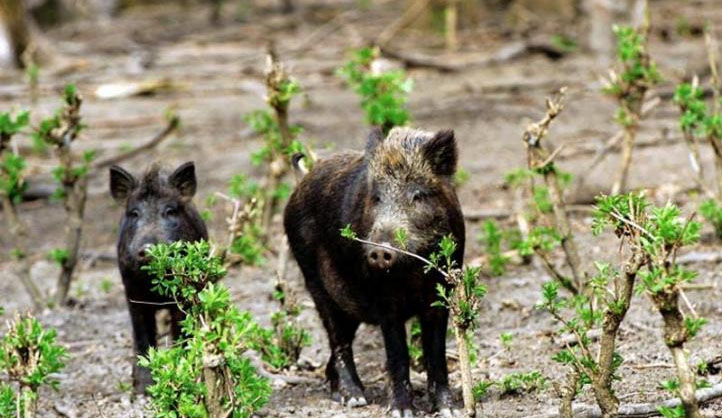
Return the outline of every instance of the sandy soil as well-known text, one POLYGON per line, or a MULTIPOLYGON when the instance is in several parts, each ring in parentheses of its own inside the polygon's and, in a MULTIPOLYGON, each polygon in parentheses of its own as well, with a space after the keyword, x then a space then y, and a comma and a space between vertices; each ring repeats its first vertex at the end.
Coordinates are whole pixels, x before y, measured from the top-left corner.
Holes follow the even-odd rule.
MULTIPOLYGON (((339 13, 356 7, 353 1, 334 2, 306 1, 297 13, 289 17, 262 10, 242 24, 231 20, 232 7, 223 25, 209 25, 204 5, 166 5, 131 9, 114 20, 101 22, 78 21, 49 31, 49 37, 70 66, 59 72, 40 71, 40 100, 33 110, 33 120, 49 114, 58 104, 57 94, 67 82, 75 82, 86 99, 83 112, 88 127, 78 145, 108 155, 142 143, 163 127, 163 111, 172 105, 183 120, 180 134, 153 151, 125 163, 136 174, 156 159, 172 164, 195 159, 200 182, 197 203, 203 210, 205 197, 224 190, 229 178, 235 173, 261 174, 248 160, 260 144, 243 123, 241 115, 263 106, 264 45, 273 38, 292 72, 304 88, 305 98, 292 108, 292 120, 304 126, 303 138, 322 152, 363 147, 366 129, 355 97, 334 74, 350 48, 373 36, 396 19, 401 6, 391 2, 364 12, 347 12, 335 30, 328 22, 339 13), (97 100, 92 92, 103 83, 150 80, 167 79, 175 87, 149 95, 110 100, 97 100)), ((512 194, 503 188, 503 174, 526 163, 520 135, 526 123, 541 116, 544 96, 562 85, 570 86, 566 108, 549 136, 554 147, 565 144, 560 167, 575 174, 586 172, 594 150, 618 129, 613 122, 614 104, 600 94, 598 76, 605 72, 593 56, 575 52, 557 60, 530 53, 500 64, 468 67, 448 74, 429 69, 408 69, 416 84, 409 103, 415 125, 427 129, 454 128, 460 142, 461 164, 472 176, 459 192, 463 207, 468 210, 509 208, 512 194)), ((107 194, 107 173, 100 173, 91 180, 83 252, 89 255, 81 265, 72 289, 77 305, 38 313, 43 323, 58 328, 60 342, 68 347, 71 357, 60 379, 60 392, 41 392, 41 417, 145 417, 147 400, 128 394, 132 359, 131 330, 119 275, 114 262, 92 256, 113 255, 120 209, 107 194), (113 284, 108 291, 100 285, 106 280, 113 284)), ((488 279, 489 294, 484 303, 476 339, 481 360, 500 352, 499 333, 513 333, 511 350, 475 367, 474 378, 497 378, 511 372, 539 370, 554 383, 565 371, 549 359, 558 347, 553 335, 556 325, 549 316, 534 309, 542 282, 549 280, 541 267, 513 266, 504 276, 488 279)), ((330 400, 322 370, 328 355, 326 336, 294 264, 288 277, 307 307, 302 315, 314 339, 302 356, 315 370, 298 372, 318 382, 296 386, 277 385, 270 402, 258 415, 273 417, 383 417, 388 407, 382 339, 377 329, 362 326, 354 350, 371 406, 350 410, 330 400)), ((698 204, 698 196, 679 192, 693 185, 685 148, 677 128, 677 109, 667 99, 644 121, 639 141, 657 140, 656 145, 636 150, 630 180, 632 188, 647 188, 659 204, 672 198, 690 213, 698 204)), ((648 300, 638 296, 622 328, 619 348, 625 360, 615 387, 623 402, 654 402, 667 397, 657 383, 674 375, 671 358, 661 338, 660 319, 648 300)), ((667 94, 681 78, 705 71, 706 59, 702 37, 676 35, 675 25, 682 17, 694 22, 702 13, 717 30, 722 29, 722 6, 715 0, 681 2, 662 0, 653 2, 654 34, 650 48, 666 79, 656 93, 667 94)), ((33 251, 39 256, 32 273, 46 291, 52 290, 57 271, 43 256, 62 241, 63 213, 60 203, 37 201, 21 205, 22 219, 29 225, 33 251)), ((711 322, 689 346, 693 364, 722 352, 722 290, 716 264, 696 264, 700 282, 714 287, 688 293, 698 312, 711 322)), ((236 303, 266 324, 275 306, 270 297, 275 256, 270 255, 264 267, 232 270, 226 280, 236 303)), ((552 385, 537 393, 503 396, 495 388, 483 401, 484 417, 525 417, 557 407, 558 399, 552 385)), ((0 233, 0 303, 8 313, 31 306, 23 290, 12 274, 7 254, 14 237, 0 233)), ((487 29, 462 33, 463 50, 445 60, 490 54, 519 39, 489 24, 487 29)), ((594 260, 617 260, 614 236, 591 237, 587 212, 578 212, 572 221, 588 268, 594 260)), ((20 72, 0 72, 0 108, 29 106, 27 87, 20 72)), ((578 195, 589 196, 609 189, 618 158, 614 155, 589 173, 586 188, 578 195)), ((442 52, 424 47, 440 43, 438 35, 410 30, 393 42, 400 47, 438 55, 442 52)), ((467 223, 467 260, 481 256, 478 223, 467 223)), ((557 32, 579 37, 585 28, 551 23, 534 35, 548 38, 557 32)), ((425 394, 425 375, 412 374, 420 416, 430 409, 425 394)), ((211 237, 222 239, 227 207, 212 207, 211 237)), ((51 159, 33 157, 36 177, 50 171, 51 159)), ((706 406, 706 416, 722 416, 722 401, 706 406)), ((451 379, 460 399, 458 368, 451 357, 451 379)), ((709 241, 692 251, 718 252, 720 247, 709 241)), ((709 173, 712 169, 711 152, 705 149, 704 160, 709 173)), ((277 219, 275 239, 280 239, 280 225, 277 219)), ((720 375, 707 378, 714 383, 720 382, 720 375)), ((580 401, 593 402, 589 392, 580 401)), ((452 337, 448 352, 456 352, 452 337)))

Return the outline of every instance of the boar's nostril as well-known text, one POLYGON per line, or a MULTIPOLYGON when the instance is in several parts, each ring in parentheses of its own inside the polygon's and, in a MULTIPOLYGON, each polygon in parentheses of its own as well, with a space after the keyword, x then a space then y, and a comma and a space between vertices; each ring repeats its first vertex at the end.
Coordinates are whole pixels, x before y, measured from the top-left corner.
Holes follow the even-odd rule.
POLYGON ((150 244, 146 244, 142 246, 137 253, 138 258, 142 260, 146 260, 148 255, 148 250, 149 250, 151 246, 150 244))
POLYGON ((387 262, 392 260, 392 255, 391 253, 386 251, 383 256, 384 260, 387 261, 387 262))

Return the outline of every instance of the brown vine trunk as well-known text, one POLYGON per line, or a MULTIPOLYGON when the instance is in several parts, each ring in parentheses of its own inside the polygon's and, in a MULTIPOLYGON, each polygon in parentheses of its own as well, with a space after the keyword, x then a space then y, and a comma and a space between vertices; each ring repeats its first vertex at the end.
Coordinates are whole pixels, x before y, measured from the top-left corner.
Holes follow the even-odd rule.
POLYGON ((603 417, 614 417, 618 416, 619 402, 611 387, 614 369, 613 364, 617 333, 621 324, 625 317, 631 303, 636 275, 642 262, 633 259, 625 265, 624 276, 621 283, 619 297, 617 301, 621 302, 619 311, 615 312, 610 309, 605 310, 598 356, 599 373, 592 377, 592 384, 597 401, 602 411, 603 417))
POLYGON ((22 230, 21 224, 18 217, 16 209, 11 200, 4 192, 0 192, 0 196, 2 203, 3 212, 6 218, 8 231, 9 231, 11 235, 17 235, 21 234, 22 230))
MULTIPOLYGON (((690 165, 695 176, 695 181, 702 192, 707 192, 708 190, 705 183, 703 167, 701 163, 699 148, 696 138, 691 132, 684 130, 683 135, 684 138, 689 150, 690 165)), ((715 153, 716 163, 718 159, 715 153)))
MULTIPOLYGON (((22 410, 23 408, 22 417, 25 418, 35 418, 37 410, 37 394, 33 391, 31 387, 23 385, 21 386, 21 390, 19 402, 22 402, 22 410)), ((20 411, 18 408, 18 416, 20 416, 20 411)))
POLYGON ((714 152, 715 159, 716 193, 716 198, 718 202, 722 202, 722 146, 718 140, 712 136, 708 136, 708 140, 714 152))
POLYGON ((280 203, 277 194, 277 189, 289 169, 288 159, 284 153, 291 143, 293 138, 288 120, 288 105, 275 100, 274 97, 278 95, 280 86, 283 82, 289 80, 281 64, 278 63, 275 52, 272 49, 269 53, 270 61, 270 68, 266 79, 266 83, 269 99, 269 103, 275 112, 276 120, 278 124, 282 150, 279 155, 274 155, 269 167, 266 185, 266 200, 264 204, 262 216, 262 223, 264 231, 267 231, 270 226, 273 214, 280 203))
POLYGON ((641 117, 642 117, 642 106, 647 88, 641 88, 636 91, 631 93, 632 97, 628 99, 624 99, 623 110, 631 119, 624 129, 624 133, 622 145, 622 165, 621 165, 611 191, 612 195, 623 193, 627 185, 627 179, 632 160, 632 156, 641 117))
MULTIPOLYGON (((456 341, 458 346, 459 362, 462 384, 462 392, 465 416, 471 418, 476 417, 476 403, 473 394, 473 383, 471 373, 471 368, 469 350, 466 335, 467 330, 461 327, 454 318, 452 322, 456 341)), ((460 276, 455 282, 453 295, 452 316, 454 311, 454 305, 458 306, 458 301, 462 301, 467 300, 466 288, 460 276)))
POLYGON ((470 356, 467 341, 465 337, 465 331, 461 329, 458 325, 454 324, 453 327, 458 349, 460 370, 462 381, 462 394, 464 406, 464 412, 466 417, 472 418, 476 416, 476 409, 475 400, 473 394, 473 384, 471 374, 470 356))
POLYGON ((222 359, 219 355, 211 353, 209 347, 205 347, 203 359, 203 378, 206 389, 205 406, 210 418, 220 418, 226 416, 223 406, 223 377, 219 372, 222 365, 222 359))
POLYGON ((35 309, 39 310, 43 308, 43 296, 30 274, 30 265, 26 252, 25 237, 26 231, 17 214, 16 208, 8 196, 3 193, 0 196, 2 202, 3 212, 6 216, 8 231, 16 238, 15 245, 15 250, 18 254, 18 259, 19 267, 17 273, 31 300, 35 309))
POLYGON ((699 408, 699 403, 695 395, 695 376, 690 367, 684 348, 684 344, 688 339, 689 335, 684 324, 684 318, 678 306, 679 293, 675 290, 669 292, 653 295, 652 298, 664 320, 664 336, 666 345, 670 350, 674 360, 679 381, 679 396, 685 411, 686 418, 702 418, 699 408))
POLYGON ((568 215, 566 211, 563 195, 559 185, 557 176, 555 171, 544 174, 544 178, 548 188, 552 202, 556 227, 562 237, 561 242, 562 248, 566 256, 566 262, 570 269, 575 288, 580 292, 583 287, 583 279, 581 271, 581 261, 570 225, 568 215))
POLYGON ((637 128, 636 122, 635 122, 625 128, 622 146, 623 147, 622 154, 622 162, 611 190, 611 194, 614 195, 622 193, 626 188, 627 179, 630 166, 631 166, 632 156, 636 134, 637 128))
POLYGON ((82 235, 84 212, 87 195, 87 175, 76 179, 74 184, 65 187, 66 193, 69 193, 65 201, 65 208, 68 215, 66 230, 65 248, 67 252, 67 258, 63 261, 62 269, 57 284, 56 296, 55 301, 57 305, 64 305, 67 301, 67 297, 70 287, 73 273, 77 264, 81 239, 82 235))
POLYGON ((580 377, 579 373, 575 368, 568 371, 566 382, 561 386, 561 400, 559 410, 559 416, 562 418, 573 418, 573 401, 576 397, 578 384, 580 377))

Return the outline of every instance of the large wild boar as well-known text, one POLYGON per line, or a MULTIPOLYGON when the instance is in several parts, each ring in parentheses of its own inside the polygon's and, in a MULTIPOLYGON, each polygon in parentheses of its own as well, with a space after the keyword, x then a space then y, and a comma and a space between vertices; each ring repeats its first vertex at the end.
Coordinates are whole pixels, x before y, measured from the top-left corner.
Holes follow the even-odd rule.
POLYGON ((375 246, 369 246, 341 237, 340 230, 349 223, 358 236, 373 242, 394 244, 395 231, 403 227, 408 234, 407 250, 426 257, 436 250, 443 235, 452 234, 459 247, 454 258, 460 266, 463 259, 465 228, 453 182, 458 156, 457 147, 453 131, 428 132, 406 128, 393 128, 385 139, 378 129, 370 135, 365 153, 345 153, 317 163, 303 179, 292 195, 284 213, 284 224, 291 249, 305 278, 305 282, 327 331, 331 352, 326 371, 334 398, 353 406, 366 405, 364 390, 356 370, 352 350, 354 335, 361 322, 380 325, 385 345, 388 372, 392 383, 392 415, 410 416, 412 404, 405 322, 413 316, 418 316, 422 329, 422 340, 429 393, 436 407, 445 415, 450 414, 451 398, 449 390, 445 349, 448 309, 430 306, 437 298, 436 284, 445 282, 437 272, 424 273, 422 264, 410 257, 375 246))
MULTIPOLYGON (((147 248, 154 244, 167 242, 208 240, 206 225, 191 201, 197 189, 194 162, 186 162, 170 174, 155 163, 139 181, 123 168, 116 166, 110 167, 110 191, 113 198, 125 208, 120 225, 117 248, 118 262, 124 286, 133 329, 135 355, 145 355, 150 347, 157 347, 156 312, 160 309, 169 309, 171 314, 171 333, 175 339, 179 334, 182 313, 172 300, 152 291, 151 277, 140 268, 147 262, 147 248)), ((141 393, 153 382, 149 370, 141 367, 134 360, 133 371, 134 390, 141 393)))

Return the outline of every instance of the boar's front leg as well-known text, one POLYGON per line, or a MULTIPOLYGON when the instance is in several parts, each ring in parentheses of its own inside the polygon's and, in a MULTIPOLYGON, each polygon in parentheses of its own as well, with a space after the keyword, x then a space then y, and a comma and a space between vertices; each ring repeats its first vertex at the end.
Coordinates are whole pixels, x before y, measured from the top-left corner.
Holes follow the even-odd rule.
POLYGON ((149 369, 139 366, 137 356, 143 356, 147 355, 149 348, 156 346, 156 333, 155 308, 134 303, 129 301, 129 309, 133 331, 135 357, 133 363, 133 383, 136 393, 143 393, 147 387, 153 384, 153 380, 149 369))
POLYGON ((439 307, 430 307, 419 315, 422 333, 422 344, 427 374, 427 383, 429 395, 434 405, 434 407, 442 412, 442 416, 450 415, 451 409, 451 398, 448 381, 448 372, 445 353, 446 336, 448 320, 448 309, 439 307))
POLYGON ((390 375, 392 386, 392 417, 412 417, 412 403, 411 386, 409 372, 410 362, 406 337, 406 333, 404 321, 390 314, 381 324, 387 358, 387 368, 390 375))
POLYGON ((330 308, 327 316, 328 320, 323 321, 328 333, 331 351, 331 355, 326 370, 326 375, 331 385, 333 399, 352 407, 363 406, 367 404, 363 390, 363 386, 357 373, 353 355, 352 346, 354 335, 360 323, 348 317, 339 310, 330 308))

